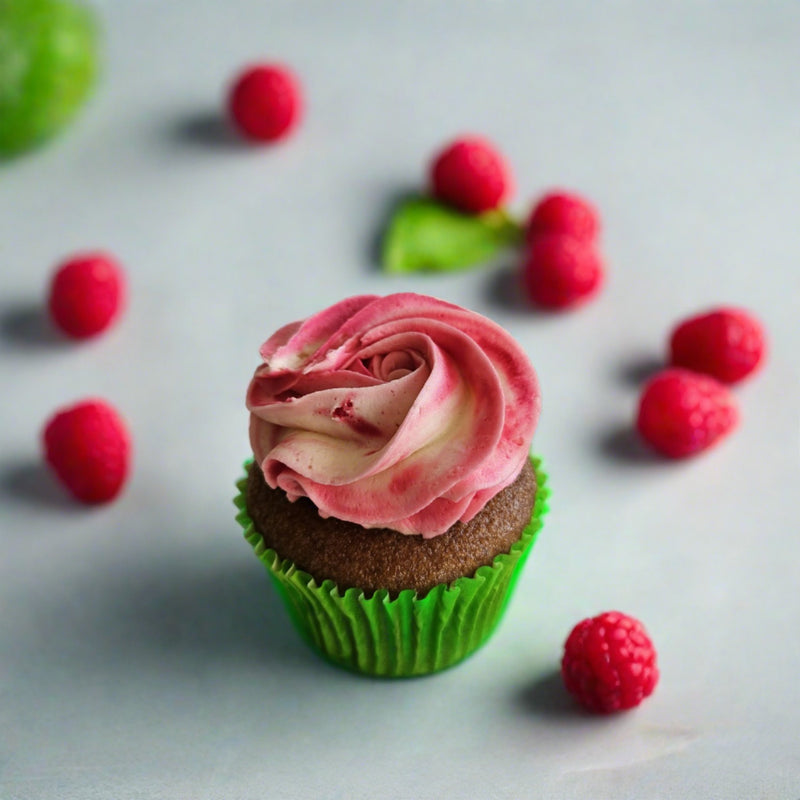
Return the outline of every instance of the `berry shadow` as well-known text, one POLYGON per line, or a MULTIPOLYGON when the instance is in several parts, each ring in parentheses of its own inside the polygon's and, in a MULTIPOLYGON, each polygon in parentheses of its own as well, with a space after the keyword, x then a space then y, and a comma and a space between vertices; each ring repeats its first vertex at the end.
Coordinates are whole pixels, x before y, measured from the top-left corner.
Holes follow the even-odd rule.
POLYGON ((552 718, 577 719, 587 716, 574 701, 566 691, 559 669, 554 669, 544 674, 518 692, 514 699, 519 708, 525 713, 552 718))
POLYGON ((597 445, 598 449, 603 456, 624 463, 635 465, 663 465, 665 460, 645 445, 633 427, 620 425, 605 432, 599 437, 597 445))
POLYGON ((511 310, 529 313, 533 309, 523 296, 519 279, 519 270, 510 265, 507 265, 491 272, 489 277, 486 295, 487 299, 491 305, 506 310, 511 310))
POLYGON ((41 509, 48 509, 63 513, 78 513, 86 508, 73 500, 61 487, 43 463, 31 460, 14 463, 5 463, 0 466, 0 495, 7 501, 41 509))
POLYGON ((518 265, 509 264, 489 272, 487 281, 485 297, 491 306, 500 310, 518 313, 527 317, 542 320, 556 319, 563 318, 565 312, 546 309, 537 306, 528 301, 524 294, 520 280, 520 269, 518 265))
POLYGON ((640 386, 661 370, 665 368, 666 365, 663 359, 650 354, 639 354, 624 362, 620 365, 617 371, 617 375, 621 383, 636 388, 640 386))
POLYGON ((187 144, 210 149, 220 149, 243 150, 248 149, 247 145, 230 126, 227 119, 217 111, 196 111, 176 120, 171 130, 172 137, 180 144, 187 144))
POLYGON ((43 348, 62 347, 67 344, 67 339, 56 330, 51 323, 43 306, 39 303, 25 303, 0 309, 0 337, 9 342, 27 348, 43 348))

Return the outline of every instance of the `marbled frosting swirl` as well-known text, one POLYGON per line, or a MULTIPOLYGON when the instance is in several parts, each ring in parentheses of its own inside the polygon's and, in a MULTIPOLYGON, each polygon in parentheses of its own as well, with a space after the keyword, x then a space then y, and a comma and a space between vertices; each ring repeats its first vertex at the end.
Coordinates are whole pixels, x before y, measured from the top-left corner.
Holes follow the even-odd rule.
POLYGON ((387 296, 358 296, 345 300, 301 322, 286 325, 269 338, 259 350, 264 363, 257 368, 247 392, 252 449, 269 486, 284 490, 291 501, 308 496, 323 517, 332 516, 371 528, 384 527, 429 538, 445 532, 455 521, 469 522, 492 497, 515 480, 528 454, 541 403, 535 372, 524 352, 505 330, 483 316, 431 297, 407 293, 387 296))

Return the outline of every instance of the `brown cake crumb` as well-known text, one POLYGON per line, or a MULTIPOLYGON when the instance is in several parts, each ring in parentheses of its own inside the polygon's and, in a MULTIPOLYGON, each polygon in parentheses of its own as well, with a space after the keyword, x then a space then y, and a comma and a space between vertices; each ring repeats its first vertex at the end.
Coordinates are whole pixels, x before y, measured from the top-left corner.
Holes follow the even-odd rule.
POLYGON ((515 482, 499 493, 468 523, 457 522, 442 535, 429 539, 385 529, 366 529, 356 524, 333 518, 323 519, 310 499, 302 498, 290 503, 283 491, 271 489, 265 482, 260 470, 255 464, 250 467, 246 496, 248 512, 267 545, 321 582, 331 578, 341 590, 356 586, 369 594, 383 587, 393 594, 410 587, 424 593, 437 584, 451 582, 459 577, 472 575, 481 565, 489 565, 497 554, 508 551, 530 520, 536 492, 535 472, 527 460, 515 482))

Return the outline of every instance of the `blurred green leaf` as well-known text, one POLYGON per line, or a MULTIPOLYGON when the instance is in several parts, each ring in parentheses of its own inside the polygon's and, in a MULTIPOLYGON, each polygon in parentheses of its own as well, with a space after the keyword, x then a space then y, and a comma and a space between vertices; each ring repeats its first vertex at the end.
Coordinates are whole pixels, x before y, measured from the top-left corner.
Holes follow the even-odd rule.
POLYGON ((88 97, 95 83, 98 70, 98 29, 94 15, 86 5, 69 0, 0 0, 0 157, 13 155, 38 145, 56 134, 72 119, 88 97))
POLYGON ((521 227, 503 209, 478 215, 467 215, 430 198, 413 197, 399 204, 392 217, 383 244, 383 268, 390 273, 404 273, 418 271, 447 271, 463 269, 488 260, 503 249, 522 240, 521 227))

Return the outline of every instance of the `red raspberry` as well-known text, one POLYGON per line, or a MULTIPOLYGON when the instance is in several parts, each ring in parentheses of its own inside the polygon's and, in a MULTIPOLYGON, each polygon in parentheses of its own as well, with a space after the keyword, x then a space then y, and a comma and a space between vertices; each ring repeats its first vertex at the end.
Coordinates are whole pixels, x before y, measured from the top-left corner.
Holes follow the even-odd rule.
POLYGON ((592 245, 568 236, 549 235, 536 238, 529 247, 523 266, 522 280, 525 293, 530 301, 542 307, 553 309, 564 309, 579 305, 592 297, 602 285, 604 275, 602 259, 592 245))
POLYGON ((436 198, 467 213, 476 214, 497 208, 512 191, 512 181, 509 168, 503 158, 493 145, 486 140, 475 136, 458 138, 435 156, 430 168, 431 191, 436 198))
POLYGON ((91 399, 57 410, 47 423, 43 433, 43 440, 46 460, 67 490, 79 500, 88 504, 104 503, 113 499, 120 491, 128 476, 131 449, 129 433, 124 422, 115 409, 103 400, 91 399))
POLYGON ((683 321, 673 330, 670 340, 670 363, 674 366, 708 374, 725 383, 735 383, 749 375, 762 363, 765 352, 765 336, 760 322, 744 310, 731 308, 719 308, 683 321))
POLYGON ((566 689, 590 712, 609 713, 634 708, 653 692, 659 677, 654 646, 641 623, 633 618, 614 610, 582 621, 573 628, 565 643, 561 671, 566 689))
POLYGON ((275 64, 249 66, 236 79, 229 93, 228 104, 229 113, 235 126, 246 139, 259 142, 274 142, 287 136, 299 122, 302 114, 302 100, 300 82, 286 66, 275 64))
POLYGON ((555 191, 544 196, 532 210, 526 230, 526 239, 529 243, 539 236, 552 233, 567 235, 591 244, 597 240, 600 228, 599 214, 593 205, 587 200, 576 194, 563 191, 555 191))
POLYGON ((126 287, 124 272, 112 256, 104 253, 87 253, 70 258, 57 269, 51 282, 48 304, 52 321, 68 336, 79 339, 92 337, 109 327, 122 310, 125 301, 126 287))
POLYGON ((710 377, 682 369, 668 369, 660 372, 647 383, 640 398, 636 426, 643 439, 659 452, 670 458, 682 458, 696 454, 710 447, 732 430, 738 422, 739 414, 734 398, 727 387, 710 377))

